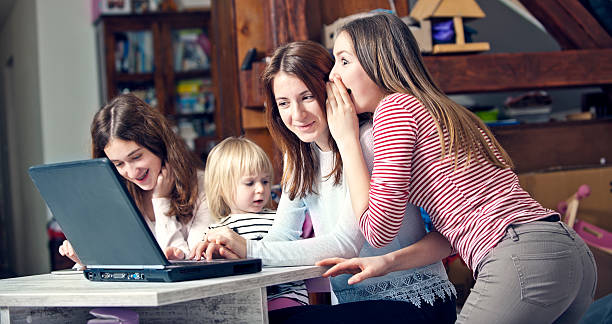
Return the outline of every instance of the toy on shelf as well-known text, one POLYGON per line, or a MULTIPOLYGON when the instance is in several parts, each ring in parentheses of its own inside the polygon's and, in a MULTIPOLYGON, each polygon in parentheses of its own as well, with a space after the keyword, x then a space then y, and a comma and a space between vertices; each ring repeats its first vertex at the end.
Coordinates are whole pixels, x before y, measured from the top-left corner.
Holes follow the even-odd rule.
MULTIPOLYGON (((322 36, 322 42, 325 47, 330 49, 332 48, 339 29, 344 25, 353 20, 370 16, 383 12, 394 13, 391 11, 378 9, 368 12, 364 12, 358 13, 344 17, 338 19, 329 25, 323 25, 322 36)), ((419 21, 411 17, 400 17, 408 26, 415 38, 419 46, 421 52, 428 53, 432 52, 431 24, 428 20, 424 21, 419 21)))
POLYGON ((486 51, 490 49, 489 42, 484 42, 472 43, 466 40, 465 32, 468 28, 464 29, 463 20, 481 18, 485 17, 485 14, 474 0, 419 0, 411 11, 410 16, 420 22, 427 21, 431 21, 434 42, 432 54, 462 52, 471 52, 486 51))
POLYGON ((589 245, 612 255, 612 233, 609 232, 592 224, 588 223, 577 218, 577 214, 579 203, 579 201, 589 196, 591 192, 590 186, 584 184, 579 187, 577 192, 564 201, 561 201, 557 206, 558 211, 564 214, 563 220, 568 226, 573 227, 577 234, 589 245))

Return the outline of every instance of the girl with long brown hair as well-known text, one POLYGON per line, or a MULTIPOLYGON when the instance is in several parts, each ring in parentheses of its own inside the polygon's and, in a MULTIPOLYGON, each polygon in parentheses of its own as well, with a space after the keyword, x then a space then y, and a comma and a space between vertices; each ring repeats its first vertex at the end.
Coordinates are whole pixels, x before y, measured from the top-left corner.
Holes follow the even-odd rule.
MULTIPOLYGON (((201 164, 195 156, 190 152, 182 139, 173 130, 163 114, 132 94, 124 94, 118 96, 96 113, 91 125, 92 158, 109 158, 123 178, 127 187, 159 244, 169 259, 183 259, 200 240, 206 231, 210 222, 204 191, 204 175, 201 164)), ((81 263, 67 240, 60 248, 60 254, 68 256, 76 262, 81 263)))
MULTIPOLYGON (((366 243, 359 229, 351 204, 347 184, 348 173, 344 169, 338 148, 330 133, 324 108, 326 79, 333 65, 332 56, 319 44, 308 41, 287 43, 276 50, 262 76, 266 100, 268 128, 282 151, 285 158, 282 184, 283 190, 274 223, 267 235, 260 241, 247 241, 226 228, 210 231, 206 240, 195 251, 194 255, 210 257, 218 250, 222 256, 234 258, 254 257, 261 258, 264 265, 278 266, 311 265, 324 258, 339 256, 346 257, 380 255, 411 245, 426 235, 423 221, 417 207, 413 205, 407 206, 399 234, 386 248, 376 249, 366 243), (314 238, 300 239, 306 212, 310 214, 315 234, 314 238)), ((453 323, 456 317, 454 288, 448 279, 440 258, 420 267, 391 274, 355 285, 348 285, 346 276, 331 280, 333 294, 341 305, 329 309, 324 307, 301 307, 284 319, 288 324, 298 320, 316 322, 396 320, 398 312, 415 323, 453 323), (381 316, 381 310, 389 311, 381 316)), ((361 124, 359 135, 366 159, 371 162, 372 122, 366 118, 361 124)), ((278 312, 270 315, 276 321, 278 312)))
POLYGON ((354 273, 351 283, 394 271, 416 267, 457 252, 474 272, 476 282, 458 318, 459 323, 577 322, 592 301, 596 279, 594 260, 588 248, 572 229, 559 222, 559 216, 555 211, 544 208, 520 186, 510 158, 485 125, 473 114, 447 97, 434 82, 423 63, 417 44, 409 29, 398 17, 388 14, 380 14, 350 22, 341 28, 334 45, 335 64, 327 87, 328 99, 326 106, 329 125, 343 160, 353 206, 361 229, 368 242, 377 247, 385 246, 397 236, 407 203, 423 207, 429 214, 435 227, 449 242, 420 255, 409 247, 383 256, 345 261, 341 259, 324 260, 321 265, 337 265, 326 274, 354 273), (370 112, 374 114, 374 164, 371 176, 366 167, 358 140, 357 113, 370 112))

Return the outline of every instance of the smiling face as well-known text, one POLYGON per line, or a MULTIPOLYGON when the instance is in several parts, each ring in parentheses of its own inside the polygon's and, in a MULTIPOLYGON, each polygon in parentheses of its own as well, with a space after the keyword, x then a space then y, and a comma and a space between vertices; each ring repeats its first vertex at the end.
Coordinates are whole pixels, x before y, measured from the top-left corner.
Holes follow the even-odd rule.
POLYGON ((308 143, 315 142, 323 151, 327 151, 331 149, 329 143, 329 131, 326 118, 320 105, 313 94, 304 83, 304 82, 294 75, 283 72, 279 72, 274 78, 273 85, 273 91, 277 107, 282 120, 286 127, 298 137, 302 141, 308 143))
POLYGON ((127 141, 115 138, 112 138, 104 149, 105 154, 113 163, 118 171, 124 178, 140 187, 142 190, 147 191, 154 189, 157 183, 157 179, 162 167, 161 159, 147 149, 139 145, 133 141, 127 141))
POLYGON ((234 196, 236 197, 230 207, 232 214, 251 213, 256 213, 261 211, 268 203, 271 197, 270 180, 270 174, 263 172, 250 175, 244 175, 238 179, 234 196))
POLYGON ((380 101, 384 98, 385 94, 370 78, 361 65, 355 53, 353 43, 349 35, 345 32, 341 32, 337 37, 334 46, 333 52, 335 59, 334 66, 330 73, 330 79, 336 76, 340 77, 346 88, 351 90, 351 95, 353 99, 357 113, 369 112, 373 112, 380 101))

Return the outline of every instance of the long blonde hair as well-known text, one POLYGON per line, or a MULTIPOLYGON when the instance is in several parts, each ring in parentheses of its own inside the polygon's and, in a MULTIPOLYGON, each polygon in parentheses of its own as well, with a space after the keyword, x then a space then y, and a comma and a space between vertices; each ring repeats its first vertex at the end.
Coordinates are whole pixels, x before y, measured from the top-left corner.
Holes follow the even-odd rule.
POLYGON ((214 147, 210 152, 207 159, 204 175, 206 197, 212 217, 218 221, 231 213, 231 206, 235 198, 236 187, 237 183, 242 176, 246 174, 268 173, 272 178, 273 174, 273 167, 269 158, 262 148, 253 142, 245 138, 228 137, 214 147))
POLYGON ((498 142, 485 124, 476 116, 464 107, 454 102, 444 94, 432 79, 423 62, 417 43, 406 24, 397 17, 390 14, 380 14, 354 20, 341 27, 340 32, 346 32, 352 40, 355 52, 361 65, 370 78, 384 91, 388 93, 409 93, 419 100, 432 115, 437 125, 441 148, 442 159, 448 155, 454 156, 456 168, 460 151, 467 153, 466 167, 475 156, 482 156, 493 164, 501 168, 510 168, 514 166, 510 157, 498 142), (445 130, 449 136, 449 142, 447 146, 444 138, 445 130))

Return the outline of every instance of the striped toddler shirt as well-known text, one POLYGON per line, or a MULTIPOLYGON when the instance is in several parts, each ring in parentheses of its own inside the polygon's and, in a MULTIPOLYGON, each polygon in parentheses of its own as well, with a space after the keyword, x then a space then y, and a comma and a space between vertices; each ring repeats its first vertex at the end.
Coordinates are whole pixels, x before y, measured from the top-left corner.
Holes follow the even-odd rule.
MULTIPOLYGON (((209 226, 211 229, 226 226, 241 236, 248 240, 261 240, 268 232, 274 221, 276 214, 274 211, 264 210, 259 213, 235 214, 231 214, 220 220, 220 222, 209 226)), ((296 281, 267 287, 267 295, 269 301, 280 297, 292 299, 303 305, 309 305, 308 293, 304 281, 296 281)))

